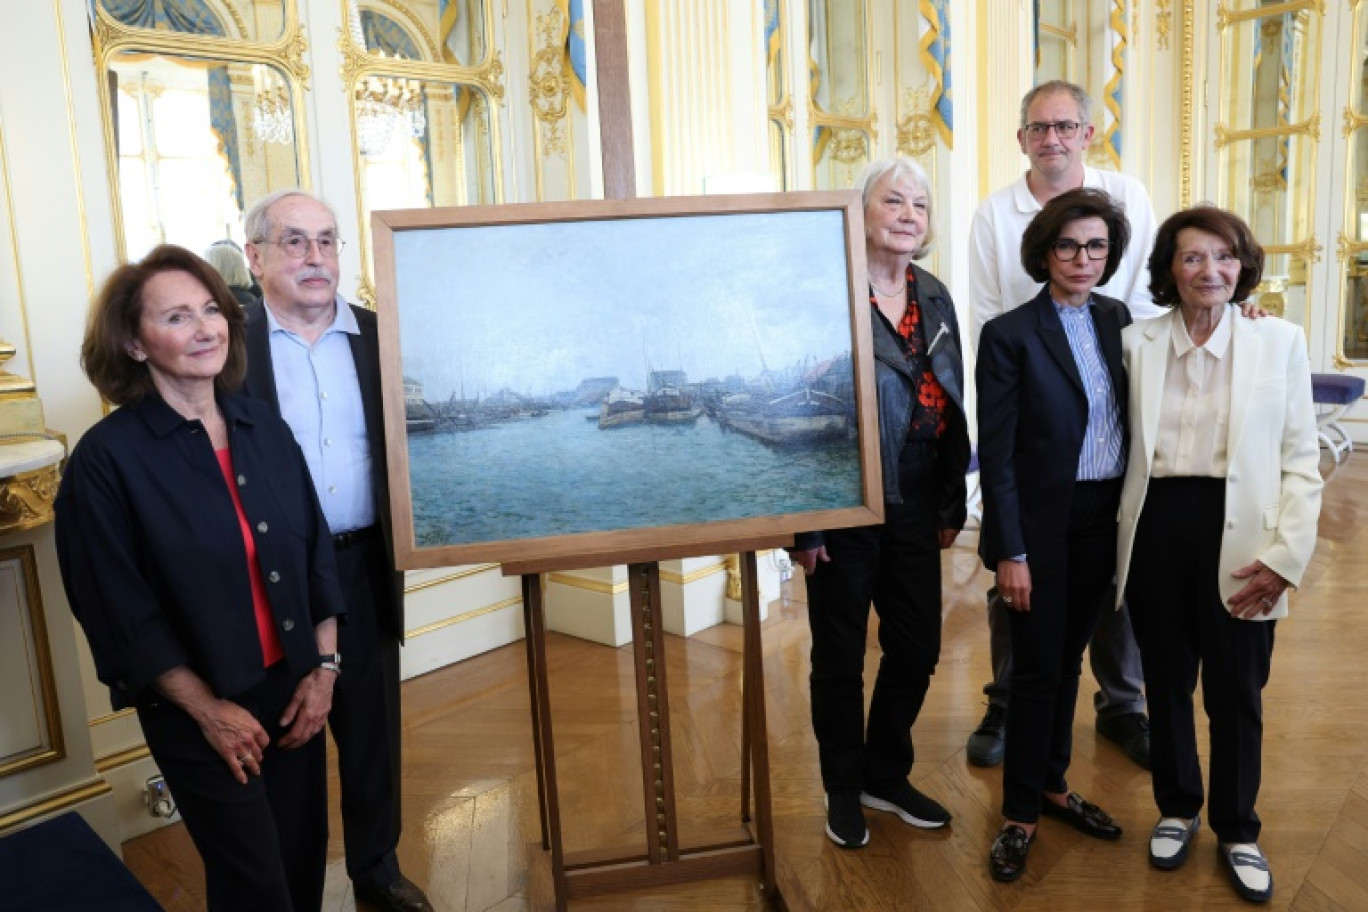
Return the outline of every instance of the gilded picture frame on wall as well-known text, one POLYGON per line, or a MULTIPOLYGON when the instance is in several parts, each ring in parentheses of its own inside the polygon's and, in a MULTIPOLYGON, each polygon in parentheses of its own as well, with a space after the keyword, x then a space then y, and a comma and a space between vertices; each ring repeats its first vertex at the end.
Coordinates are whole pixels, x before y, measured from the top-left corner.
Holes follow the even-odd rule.
POLYGON ((388 464, 397 566, 408 569, 492 561, 559 565, 610 564, 736 550, 803 531, 878 523, 883 513, 861 206, 857 192, 823 192, 599 201, 385 211, 372 214, 388 464))

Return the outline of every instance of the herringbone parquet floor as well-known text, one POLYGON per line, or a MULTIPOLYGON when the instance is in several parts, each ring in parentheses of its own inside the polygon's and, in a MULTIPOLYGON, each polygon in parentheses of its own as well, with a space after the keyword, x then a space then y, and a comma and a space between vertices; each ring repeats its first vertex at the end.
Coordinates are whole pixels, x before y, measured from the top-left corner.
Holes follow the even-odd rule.
MULTIPOLYGON (((967 766, 963 746, 982 712, 980 689, 989 672, 982 596, 989 583, 974 554, 975 536, 967 533, 945 559, 946 596, 943 657, 914 736, 918 758, 911 779, 955 813, 951 828, 935 833, 913 831, 887 815, 869 813, 873 839, 863 851, 839 851, 823 835, 822 794, 808 715, 806 622, 801 583, 772 606, 763 632, 780 889, 790 910, 1170 910, 1242 908, 1216 861, 1212 835, 1203 831, 1185 868, 1166 874, 1150 869, 1143 853, 1155 812, 1146 775, 1093 733, 1088 672, 1081 692, 1070 784, 1111 811, 1127 829, 1120 843, 1098 843, 1050 821, 1043 822, 1026 877, 1015 885, 995 885, 986 874, 986 851, 999 824, 1000 772, 967 766)), ((1259 809, 1277 887, 1271 908, 1313 912, 1368 909, 1368 456, 1366 452, 1335 468, 1322 459, 1327 485, 1316 560, 1288 621, 1279 625, 1272 680, 1266 692, 1265 774, 1259 809)), ((540 850, 523 650, 516 644, 405 683, 403 867, 444 912, 551 908, 548 862, 540 850)), ((639 845, 640 794, 630 647, 615 650, 552 634, 548 650, 565 835, 568 849, 639 845)), ((724 625, 667 645, 682 837, 736 825, 739 805, 740 629, 724 625)), ((174 825, 126 844, 125 860, 171 912, 203 908, 202 874, 182 825, 174 825)), ((599 910, 756 910, 768 908, 749 879, 732 878, 686 888, 591 899, 572 907, 599 910)), ((327 910, 354 908, 341 860, 340 823, 333 813, 327 910)), ((877 656, 871 634, 870 675, 877 656)))

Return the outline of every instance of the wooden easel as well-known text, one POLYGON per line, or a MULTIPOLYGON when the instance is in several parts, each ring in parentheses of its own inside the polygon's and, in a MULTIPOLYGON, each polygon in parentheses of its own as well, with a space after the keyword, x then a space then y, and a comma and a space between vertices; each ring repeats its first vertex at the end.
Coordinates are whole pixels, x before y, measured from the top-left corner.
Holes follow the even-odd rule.
MULTIPOLYGON (((742 771, 740 821, 736 828, 700 846, 679 845, 658 561, 629 562, 629 586, 643 790, 643 850, 564 852, 546 657, 546 635, 541 574, 551 567, 519 563, 503 563, 503 573, 522 576, 528 669, 543 849, 549 849, 556 910, 564 912, 570 899, 626 890, 670 885, 735 875, 755 875, 765 896, 783 908, 776 881, 756 557, 755 549, 788 544, 788 539, 772 542, 745 542, 741 558, 743 629, 742 704, 742 771)), ((558 570, 611 563, 612 556, 598 556, 571 563, 557 562, 558 570)), ((661 558, 686 556, 677 552, 661 558)))
MULTIPOLYGON (((543 849, 550 851, 556 910, 564 912, 570 899, 629 889, 662 886, 736 875, 755 874, 765 895, 783 908, 776 881, 756 560, 755 550, 786 546, 792 539, 787 538, 656 548, 543 562, 504 562, 503 574, 522 576, 527 657, 543 849), (601 851, 566 854, 563 845, 547 669, 542 573, 627 562, 643 784, 644 849, 614 856, 601 851), (681 847, 678 836, 658 560, 731 552, 742 553, 743 665, 742 771, 740 821, 735 831, 700 846, 681 847)), ((605 198, 626 199, 636 196, 626 34, 623 0, 593 0, 594 27, 605 198)))

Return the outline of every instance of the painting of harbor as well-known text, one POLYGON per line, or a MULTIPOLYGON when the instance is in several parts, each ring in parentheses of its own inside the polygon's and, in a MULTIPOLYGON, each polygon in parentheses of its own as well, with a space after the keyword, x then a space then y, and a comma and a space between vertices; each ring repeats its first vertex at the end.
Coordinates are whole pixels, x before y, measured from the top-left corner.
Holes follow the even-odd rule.
POLYGON ((557 536, 672 527, 837 511, 865 506, 868 489, 862 447, 847 241, 842 209, 458 226, 392 234, 399 355, 403 377, 403 421, 414 547, 419 550, 494 542, 516 543, 557 536))

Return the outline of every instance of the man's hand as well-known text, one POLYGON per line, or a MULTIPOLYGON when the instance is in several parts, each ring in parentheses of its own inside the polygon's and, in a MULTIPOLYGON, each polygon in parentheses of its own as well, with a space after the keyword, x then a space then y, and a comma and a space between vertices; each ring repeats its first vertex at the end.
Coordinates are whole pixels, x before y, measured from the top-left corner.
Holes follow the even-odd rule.
POLYGON ((997 587, 999 596, 1007 607, 1015 611, 1024 612, 1030 611, 1031 577, 1028 564, 1024 561, 1014 561, 1009 559, 999 561, 997 571, 997 587))
POLYGON ((825 563, 831 561, 824 545, 816 549, 806 549, 802 550, 790 549, 789 554, 791 559, 802 567, 806 576, 811 576, 815 571, 818 563, 825 563))
POLYGON ((281 726, 289 729, 279 742, 281 749, 294 749, 306 743, 321 730, 326 721, 331 708, 333 689, 338 674, 318 667, 299 682, 291 700, 285 709, 280 720, 281 726))

